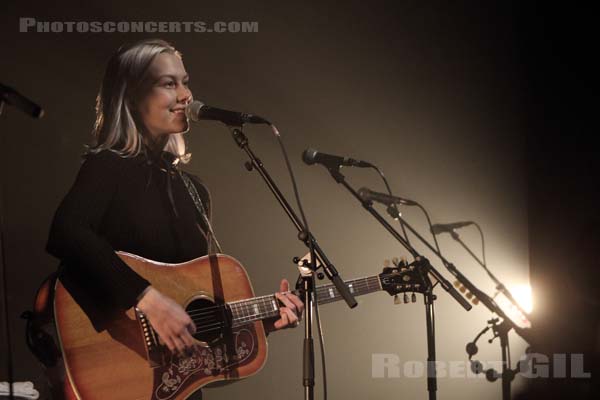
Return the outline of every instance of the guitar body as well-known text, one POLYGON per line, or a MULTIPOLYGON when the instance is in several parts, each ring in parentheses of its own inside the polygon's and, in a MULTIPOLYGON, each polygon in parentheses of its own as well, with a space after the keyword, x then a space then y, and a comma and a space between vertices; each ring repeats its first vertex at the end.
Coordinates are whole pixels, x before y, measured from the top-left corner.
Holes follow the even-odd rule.
MULTIPOLYGON (((105 331, 97 332, 87 316, 59 281, 57 281, 54 302, 55 321, 61 349, 69 383, 77 399, 92 400, 174 400, 185 399, 200 388, 213 382, 242 379, 258 372, 267 360, 267 343, 262 321, 256 321, 236 327, 210 331, 210 322, 206 327, 206 332, 195 335, 200 344, 193 353, 185 355, 172 355, 165 346, 159 345, 148 322, 143 315, 133 308, 114 317, 105 331)), ((117 254, 136 272, 149 281, 154 287, 183 306, 191 316, 213 315, 218 305, 254 297, 253 289, 243 266, 234 258, 221 254, 202 257, 182 264, 163 264, 125 253, 117 254)))

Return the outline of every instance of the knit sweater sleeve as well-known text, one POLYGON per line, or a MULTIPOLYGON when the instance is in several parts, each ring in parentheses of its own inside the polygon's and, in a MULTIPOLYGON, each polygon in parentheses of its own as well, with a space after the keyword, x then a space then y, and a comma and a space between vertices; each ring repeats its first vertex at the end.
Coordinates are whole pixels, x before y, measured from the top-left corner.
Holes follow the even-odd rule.
POLYGON ((73 186, 62 201, 54 216, 46 249, 51 254, 65 262, 71 268, 77 268, 77 276, 83 276, 86 281, 91 282, 110 297, 110 302, 125 310, 135 305, 137 298, 150 283, 130 269, 116 254, 110 243, 100 233, 101 223, 118 187, 118 179, 123 160, 117 155, 109 151, 103 151, 97 154, 89 156, 82 165, 73 186))

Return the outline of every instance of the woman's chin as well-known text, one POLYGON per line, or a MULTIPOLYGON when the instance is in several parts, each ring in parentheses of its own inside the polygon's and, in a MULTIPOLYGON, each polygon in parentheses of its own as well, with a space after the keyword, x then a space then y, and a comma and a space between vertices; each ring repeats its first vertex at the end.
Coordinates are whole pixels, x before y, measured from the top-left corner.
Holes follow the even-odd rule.
POLYGON ((169 135, 170 134, 183 134, 189 131, 189 125, 186 121, 185 123, 175 124, 174 125, 170 131, 169 135))
POLYGON ((181 131, 178 133, 183 134, 188 132, 190 128, 189 123, 186 122, 183 126, 181 131))

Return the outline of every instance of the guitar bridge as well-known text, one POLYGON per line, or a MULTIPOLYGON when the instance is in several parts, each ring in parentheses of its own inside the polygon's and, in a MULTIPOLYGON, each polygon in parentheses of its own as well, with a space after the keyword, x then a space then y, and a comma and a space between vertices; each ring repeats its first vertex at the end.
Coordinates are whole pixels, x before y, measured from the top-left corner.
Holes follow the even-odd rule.
POLYGON ((135 308, 136 317, 139 323, 144 342, 144 346, 146 350, 147 358, 151 368, 156 368, 164 364, 163 355, 159 341, 158 336, 143 312, 136 307, 135 308))

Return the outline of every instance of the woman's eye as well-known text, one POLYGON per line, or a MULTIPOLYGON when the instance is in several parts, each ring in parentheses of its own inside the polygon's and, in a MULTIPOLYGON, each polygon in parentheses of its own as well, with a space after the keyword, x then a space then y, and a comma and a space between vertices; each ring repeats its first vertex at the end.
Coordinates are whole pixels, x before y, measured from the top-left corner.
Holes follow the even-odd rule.
POLYGON ((165 82, 164 85, 166 87, 173 87, 175 86, 175 82, 171 81, 167 81, 169 82, 165 82))

